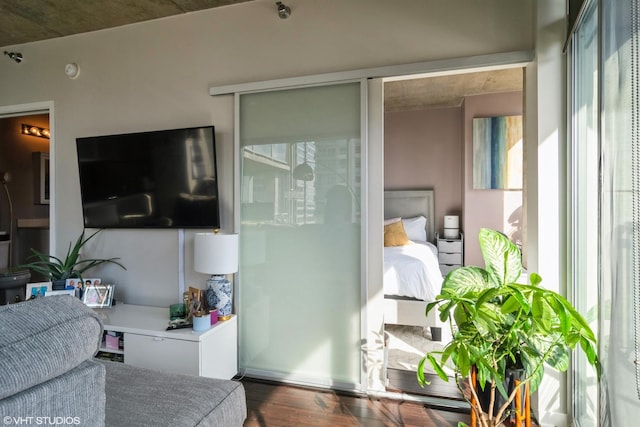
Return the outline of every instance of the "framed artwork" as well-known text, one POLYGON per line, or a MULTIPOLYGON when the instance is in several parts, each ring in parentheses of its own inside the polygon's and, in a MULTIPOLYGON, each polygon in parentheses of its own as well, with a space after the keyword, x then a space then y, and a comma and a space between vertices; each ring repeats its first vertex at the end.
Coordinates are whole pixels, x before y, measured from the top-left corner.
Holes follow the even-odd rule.
POLYGON ((66 279, 66 288, 64 289, 71 290, 79 289, 81 290, 88 286, 97 285, 101 285, 101 279, 97 278, 86 278, 82 279, 76 278, 72 278, 70 279, 66 279))
POLYGON ((88 307, 106 308, 110 307, 112 301, 114 289, 114 285, 90 285, 84 287, 83 296, 83 301, 88 307))
POLYGON ((34 170, 34 199, 36 204, 50 204, 50 153, 40 152, 33 153, 35 161, 34 170))
POLYGON ((28 300, 32 298, 38 298, 46 296, 47 292, 52 292, 52 282, 39 282, 37 283, 28 283, 26 286, 26 291, 25 300, 28 300))
POLYGON ((502 116, 473 119, 473 189, 489 189, 518 190, 522 189, 523 179, 523 131, 521 114, 512 116, 502 116))

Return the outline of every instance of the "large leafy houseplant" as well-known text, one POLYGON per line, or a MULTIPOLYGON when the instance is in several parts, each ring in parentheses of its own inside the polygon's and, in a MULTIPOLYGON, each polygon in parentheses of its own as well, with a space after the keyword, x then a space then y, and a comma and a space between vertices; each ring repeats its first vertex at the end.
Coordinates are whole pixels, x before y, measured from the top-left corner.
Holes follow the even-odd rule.
POLYGON ((448 381, 446 366, 453 369, 457 385, 471 406, 481 427, 500 426, 509 416, 510 408, 518 390, 528 384, 532 393, 539 387, 543 376, 545 364, 560 371, 568 370, 571 351, 579 345, 591 365, 600 373, 600 365, 596 350, 596 337, 586 321, 566 299, 556 292, 540 287, 541 277, 535 273, 531 273, 527 284, 517 283, 523 271, 520 250, 504 234, 488 229, 480 229, 479 240, 486 267, 465 266, 452 271, 445 277, 440 295, 427 305, 426 314, 437 307, 441 321, 449 322, 454 332, 452 339, 442 350, 427 353, 418 366, 417 375, 420 385, 429 384, 425 377, 425 364, 429 363, 442 380, 448 381), (505 384, 509 370, 520 370, 520 384, 509 391, 505 384), (479 390, 469 386, 471 398, 463 391, 463 378, 470 384, 474 372, 479 390), (482 399, 477 398, 480 390, 489 394, 488 404, 482 405, 482 399))
POLYGON ((28 268, 43 275, 51 281, 65 280, 71 278, 78 278, 82 279, 82 274, 86 271, 101 264, 108 263, 115 264, 126 270, 126 269, 121 263, 117 261, 120 258, 99 259, 89 258, 81 259, 80 254, 81 248, 101 230, 97 231, 85 238, 84 230, 72 246, 70 242, 65 258, 59 258, 52 255, 42 253, 32 248, 31 254, 27 259, 28 263, 19 266, 16 268, 28 268))

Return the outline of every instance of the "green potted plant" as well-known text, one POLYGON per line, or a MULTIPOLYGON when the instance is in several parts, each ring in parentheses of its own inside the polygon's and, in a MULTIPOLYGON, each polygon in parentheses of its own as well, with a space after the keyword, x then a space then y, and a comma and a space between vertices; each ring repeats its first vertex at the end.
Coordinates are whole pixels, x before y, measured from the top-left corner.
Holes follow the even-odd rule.
POLYGON ((545 364, 560 371, 566 371, 569 366, 570 353, 578 344, 600 376, 600 365, 596 350, 596 337, 586 321, 566 299, 556 292, 540 287, 541 277, 535 273, 531 273, 527 284, 517 283, 522 273, 521 252, 505 235, 494 230, 480 229, 479 241, 486 268, 467 266, 453 270, 445 277, 440 295, 427 305, 426 314, 437 307, 441 321, 450 323, 453 333, 452 340, 440 351, 428 352, 419 363, 417 374, 418 382, 423 386, 429 383, 425 377, 425 364, 429 363, 441 379, 448 381, 446 366, 453 370, 456 383, 470 406, 480 427, 501 426, 510 416, 516 394, 528 384, 531 394, 537 389, 543 377, 545 364), (469 386, 470 396, 464 393, 463 378, 472 384, 472 375, 476 381, 476 388, 469 386), (516 371, 520 384, 508 386, 509 378, 516 371))
POLYGON ((116 260, 120 258, 98 259, 89 258, 85 259, 80 259, 80 252, 83 246, 91 239, 100 232, 100 229, 86 238, 84 230, 72 246, 70 242, 66 255, 63 259, 51 255, 45 254, 31 248, 31 254, 27 259, 28 263, 21 265, 15 268, 28 268, 43 275, 47 278, 52 281, 54 289, 64 289, 66 279, 73 278, 77 278, 82 279, 82 274, 89 269, 105 263, 112 263, 126 270, 124 266, 116 260))

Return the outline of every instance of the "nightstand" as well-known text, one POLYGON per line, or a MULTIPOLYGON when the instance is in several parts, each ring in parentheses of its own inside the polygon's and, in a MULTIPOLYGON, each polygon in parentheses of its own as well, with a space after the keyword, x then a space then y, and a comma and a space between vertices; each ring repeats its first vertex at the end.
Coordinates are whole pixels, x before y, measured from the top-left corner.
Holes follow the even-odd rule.
POLYGON ((436 234, 436 239, 438 251, 438 257, 440 269, 443 276, 446 276, 450 271, 463 265, 463 255, 464 243, 463 241, 464 237, 462 232, 459 237, 455 239, 451 238, 441 238, 439 234, 436 234))

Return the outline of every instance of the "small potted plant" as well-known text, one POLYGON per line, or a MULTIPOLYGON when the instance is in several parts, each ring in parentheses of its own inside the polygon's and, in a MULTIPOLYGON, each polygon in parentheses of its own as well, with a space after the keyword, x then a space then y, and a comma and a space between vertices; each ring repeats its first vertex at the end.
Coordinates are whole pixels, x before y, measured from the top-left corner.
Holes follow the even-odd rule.
POLYGON ((15 268, 28 268, 43 275, 52 282, 53 289, 64 289, 66 281, 66 279, 75 278, 82 279, 82 274, 89 269, 105 263, 112 263, 126 270, 124 266, 116 260, 120 258, 98 259, 80 259, 80 251, 85 244, 97 234, 100 230, 97 231, 86 238, 84 230, 78 238, 73 246, 70 244, 66 254, 63 259, 50 255, 42 253, 32 248, 31 254, 27 259, 28 263, 21 265, 15 268))
POLYGON ((425 364, 429 363, 442 380, 448 381, 445 366, 453 369, 457 385, 471 407, 472 415, 481 427, 501 426, 512 417, 514 401, 527 385, 531 394, 537 389, 543 378, 545 364, 560 371, 568 370, 571 351, 579 345, 591 365, 600 373, 600 365, 596 350, 596 337, 586 321, 566 299, 556 292, 540 287, 541 277, 535 273, 530 273, 527 285, 518 283, 523 270, 520 250, 506 236, 494 230, 482 229, 479 234, 479 241, 486 267, 465 266, 452 271, 445 277, 440 295, 427 306, 426 314, 438 308, 440 320, 449 322, 454 332, 452 339, 442 350, 427 353, 418 365, 417 376, 420 385, 429 384, 425 377, 425 364), (463 379, 477 387, 468 387, 470 396, 464 392, 463 379), (519 382, 509 381, 515 375, 519 382))

